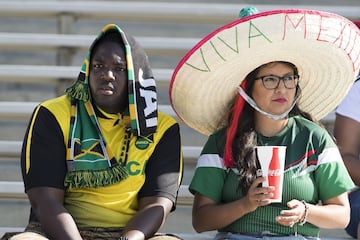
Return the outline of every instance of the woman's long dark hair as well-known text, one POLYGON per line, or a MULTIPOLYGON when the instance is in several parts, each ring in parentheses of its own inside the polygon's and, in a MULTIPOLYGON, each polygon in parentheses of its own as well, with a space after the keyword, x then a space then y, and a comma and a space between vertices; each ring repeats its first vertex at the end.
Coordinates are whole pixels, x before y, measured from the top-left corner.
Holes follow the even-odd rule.
MULTIPOLYGON (((256 171, 259 167, 257 161, 255 151, 255 146, 257 146, 257 135, 255 128, 254 109, 249 104, 244 101, 241 96, 237 96, 231 109, 230 112, 228 121, 229 123, 225 148, 224 157, 224 162, 227 167, 236 167, 239 172, 239 186, 242 190, 243 194, 247 193, 250 186, 256 177, 256 171), (244 102, 241 113, 238 108, 240 101, 244 102), (233 156, 227 156, 229 152, 233 156), (231 134, 230 131, 236 131, 231 134), (226 149, 230 147, 232 149, 226 149)), ((273 63, 272 61, 257 68, 247 75, 245 79, 246 83, 244 87, 248 95, 252 97, 252 92, 255 80, 258 74, 259 70, 263 67, 273 63)), ((290 112, 289 115, 300 115, 307 119, 319 123, 310 114, 301 110, 296 103, 294 107, 290 112)), ((294 64, 287 62, 276 62, 285 64, 289 66, 294 70, 294 74, 298 75, 298 70, 294 64)), ((297 85, 296 94, 300 94, 301 89, 297 85)))

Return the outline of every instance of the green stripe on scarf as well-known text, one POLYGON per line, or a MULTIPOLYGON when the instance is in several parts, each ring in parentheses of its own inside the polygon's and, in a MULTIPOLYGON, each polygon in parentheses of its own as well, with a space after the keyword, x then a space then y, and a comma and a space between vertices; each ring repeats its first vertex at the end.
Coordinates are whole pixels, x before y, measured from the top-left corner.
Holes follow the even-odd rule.
POLYGON ((65 187, 70 188, 92 188, 101 187, 116 183, 128 177, 128 175, 125 164, 116 160, 113 154, 109 148, 101 132, 92 106, 90 102, 79 104, 79 101, 73 99, 71 107, 72 111, 70 129, 67 161, 68 171, 64 183, 65 187))

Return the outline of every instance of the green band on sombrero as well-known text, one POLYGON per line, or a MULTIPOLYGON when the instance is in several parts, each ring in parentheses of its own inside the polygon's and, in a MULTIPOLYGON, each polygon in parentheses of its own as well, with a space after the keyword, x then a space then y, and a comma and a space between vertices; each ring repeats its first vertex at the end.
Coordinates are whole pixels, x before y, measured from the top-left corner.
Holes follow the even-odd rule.
POLYGON ((126 168, 126 162, 116 159, 103 136, 94 110, 95 105, 92 101, 89 79, 91 54, 96 43, 108 32, 115 32, 119 33, 119 41, 124 47, 126 58, 128 76, 128 99, 129 105, 126 112, 122 113, 123 119, 128 125, 124 142, 122 145, 127 152, 131 134, 139 136, 147 136, 157 131, 157 105, 155 80, 154 80, 147 56, 143 49, 131 36, 127 35, 115 24, 109 24, 104 27, 94 41, 86 57, 82 66, 76 82, 66 90, 67 95, 71 98, 71 118, 69 136, 68 134, 67 159, 68 173, 65 180, 65 186, 69 188, 96 187, 106 186, 120 181, 128 176, 126 168))

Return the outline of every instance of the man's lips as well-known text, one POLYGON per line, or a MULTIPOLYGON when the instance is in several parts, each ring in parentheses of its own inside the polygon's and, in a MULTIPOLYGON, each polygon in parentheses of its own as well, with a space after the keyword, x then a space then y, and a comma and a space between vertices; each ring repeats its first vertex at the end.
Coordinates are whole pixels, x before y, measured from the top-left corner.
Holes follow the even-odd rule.
POLYGON ((112 85, 114 84, 109 83, 109 84, 99 87, 99 92, 104 95, 110 95, 114 94, 115 90, 114 86, 112 85))
POLYGON ((115 91, 115 90, 114 88, 106 87, 101 87, 100 89, 99 87, 99 92, 104 95, 113 95, 115 91))
POLYGON ((109 96, 114 94, 115 93, 111 90, 101 89, 99 91, 102 95, 106 95, 109 96))

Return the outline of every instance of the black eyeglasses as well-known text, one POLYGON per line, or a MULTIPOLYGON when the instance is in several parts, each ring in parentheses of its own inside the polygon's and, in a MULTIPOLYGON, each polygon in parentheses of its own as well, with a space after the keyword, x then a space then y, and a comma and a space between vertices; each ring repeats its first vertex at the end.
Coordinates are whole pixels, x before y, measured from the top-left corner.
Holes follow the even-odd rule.
POLYGON ((261 79, 264 87, 267 89, 272 90, 278 88, 281 79, 283 81, 285 88, 290 89, 296 88, 298 84, 299 76, 300 75, 289 75, 281 77, 272 75, 267 75, 269 76, 264 76, 255 78, 255 80, 257 80, 261 79))

